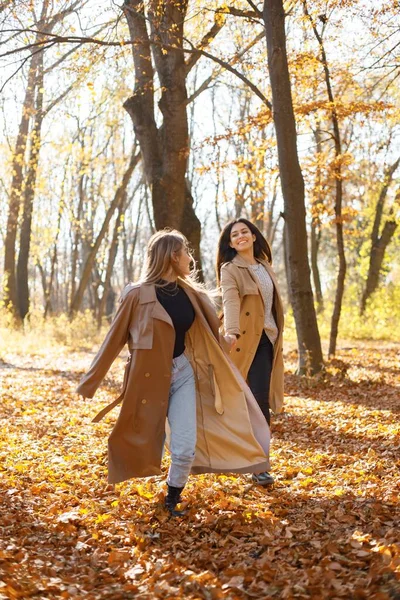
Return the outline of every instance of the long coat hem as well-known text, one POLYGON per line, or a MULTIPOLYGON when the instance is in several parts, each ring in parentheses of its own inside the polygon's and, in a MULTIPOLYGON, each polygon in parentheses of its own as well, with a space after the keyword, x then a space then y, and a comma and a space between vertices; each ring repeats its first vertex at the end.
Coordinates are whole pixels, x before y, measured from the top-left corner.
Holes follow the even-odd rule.
MULTIPOLYGON (((203 466, 196 466, 192 467, 191 472, 192 475, 197 475, 210 473, 217 474, 223 474, 227 473, 234 474, 243 474, 258 473, 271 470, 269 461, 265 461, 260 463, 244 467, 224 469, 220 468, 214 468, 203 466)), ((130 479, 141 478, 163 475, 161 469, 155 470, 155 469, 150 472, 143 474, 143 472, 139 473, 136 472, 128 474, 122 478, 108 477, 108 483, 113 484, 117 484, 130 479)))
POLYGON ((209 473, 228 473, 237 474, 258 473, 270 470, 270 465, 269 461, 264 461, 264 462, 252 465, 246 467, 225 469, 216 469, 200 466, 196 466, 191 468, 191 474, 195 475, 209 473))

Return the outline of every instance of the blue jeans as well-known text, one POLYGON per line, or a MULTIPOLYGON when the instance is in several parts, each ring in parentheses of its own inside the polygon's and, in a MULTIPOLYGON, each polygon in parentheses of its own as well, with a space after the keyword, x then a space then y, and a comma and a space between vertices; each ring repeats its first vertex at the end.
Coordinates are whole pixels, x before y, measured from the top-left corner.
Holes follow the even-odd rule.
POLYGON ((187 481, 195 455, 196 441, 196 390, 193 369, 186 355, 182 354, 173 360, 171 383, 169 395, 169 403, 167 416, 170 429, 170 441, 171 463, 167 480, 168 484, 174 487, 184 487, 187 481))

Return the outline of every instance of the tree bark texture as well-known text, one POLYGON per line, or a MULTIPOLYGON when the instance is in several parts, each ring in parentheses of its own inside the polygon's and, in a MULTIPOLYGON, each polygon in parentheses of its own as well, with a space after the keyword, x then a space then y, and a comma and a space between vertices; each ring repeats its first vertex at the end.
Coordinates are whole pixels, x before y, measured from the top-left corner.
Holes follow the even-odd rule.
POLYGON ((123 8, 133 43, 132 48, 135 73, 135 87, 133 95, 124 102, 124 107, 131 117, 135 133, 140 145, 146 177, 151 188, 154 219, 156 228, 173 227, 185 234, 194 250, 196 261, 200 267, 200 222, 195 213, 193 206, 193 201, 186 179, 186 174, 189 151, 188 119, 186 110, 187 100, 186 80, 187 70, 183 50, 184 24, 189 0, 149 0, 145 13, 145 3, 140 0, 125 0, 123 8), (154 99, 154 67, 160 83, 162 92, 158 105, 162 115, 162 122, 159 126, 156 121, 154 99), (163 45, 169 46, 168 50, 164 49, 163 45))
POLYGON ((287 237, 287 248, 289 268, 289 279, 290 293, 296 326, 299 352, 299 373, 307 372, 316 373, 321 370, 323 362, 320 338, 313 299, 308 258, 304 183, 297 152, 297 138, 286 49, 285 16, 282 0, 265 0, 263 14, 266 29, 268 60, 273 103, 273 114, 277 140, 281 184, 284 203, 284 214, 287 237))

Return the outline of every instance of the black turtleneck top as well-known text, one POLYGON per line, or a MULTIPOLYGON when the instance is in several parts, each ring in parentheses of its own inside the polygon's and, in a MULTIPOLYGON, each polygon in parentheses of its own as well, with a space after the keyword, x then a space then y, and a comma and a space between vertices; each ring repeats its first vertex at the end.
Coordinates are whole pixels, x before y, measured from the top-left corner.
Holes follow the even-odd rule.
POLYGON ((172 282, 162 287, 156 286, 156 294, 158 300, 170 316, 175 329, 176 334, 173 358, 180 356, 185 351, 185 334, 191 326, 195 317, 195 312, 191 302, 183 288, 179 286, 176 282, 172 282))

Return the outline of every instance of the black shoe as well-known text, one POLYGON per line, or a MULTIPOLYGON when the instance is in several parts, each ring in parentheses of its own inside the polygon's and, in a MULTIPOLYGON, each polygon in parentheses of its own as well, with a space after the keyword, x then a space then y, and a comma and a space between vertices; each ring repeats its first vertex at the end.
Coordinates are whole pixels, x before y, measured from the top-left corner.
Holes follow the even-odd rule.
POLYGON ((264 472, 257 474, 253 474, 252 477, 253 482, 257 483, 262 486, 269 486, 273 484, 275 480, 274 479, 268 472, 264 472))
POLYGON ((167 495, 165 499, 165 506, 172 516, 183 516, 186 512, 176 510, 176 506, 181 502, 181 497, 180 495, 184 488, 180 487, 181 488, 171 486, 167 483, 168 491, 167 495))

